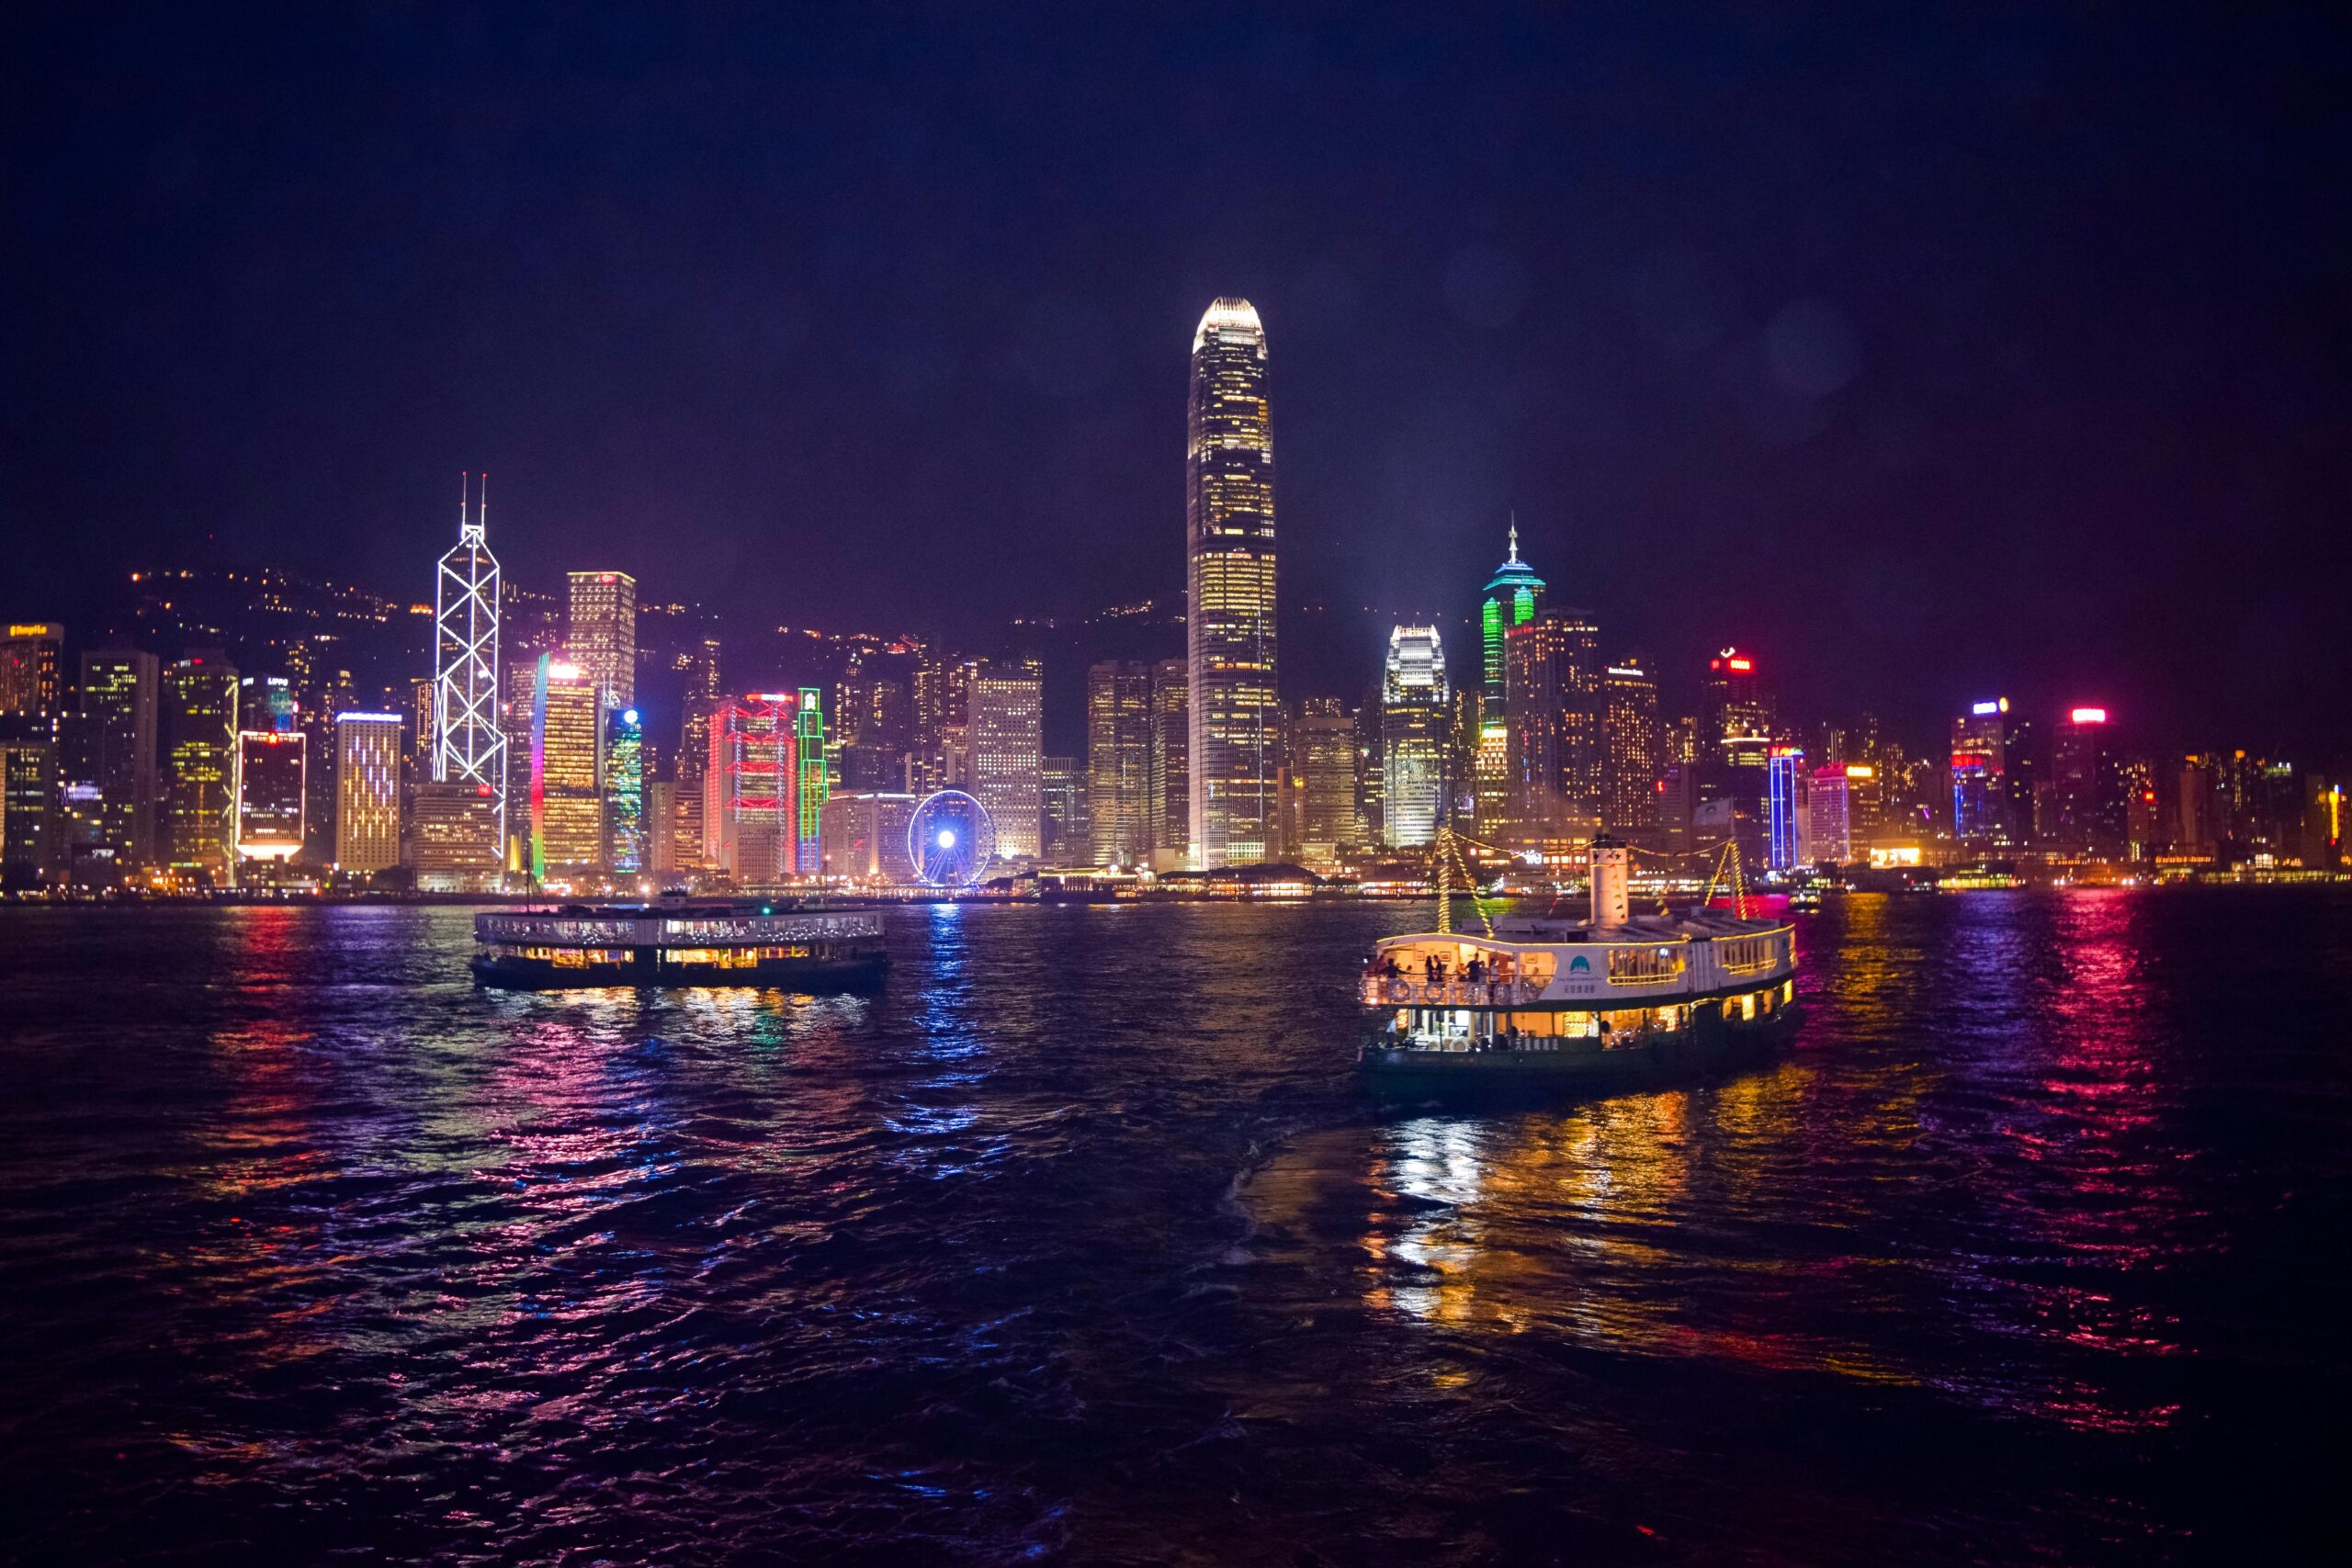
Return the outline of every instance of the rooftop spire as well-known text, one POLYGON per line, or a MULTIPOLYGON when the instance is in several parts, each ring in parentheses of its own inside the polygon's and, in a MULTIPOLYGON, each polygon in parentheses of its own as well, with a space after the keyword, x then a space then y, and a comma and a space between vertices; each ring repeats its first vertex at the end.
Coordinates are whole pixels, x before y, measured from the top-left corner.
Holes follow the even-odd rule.
POLYGON ((1515 516, 1515 508, 1510 514, 1510 518, 1509 553, 1507 564, 1519 564, 1517 549, 1517 535, 1515 516))

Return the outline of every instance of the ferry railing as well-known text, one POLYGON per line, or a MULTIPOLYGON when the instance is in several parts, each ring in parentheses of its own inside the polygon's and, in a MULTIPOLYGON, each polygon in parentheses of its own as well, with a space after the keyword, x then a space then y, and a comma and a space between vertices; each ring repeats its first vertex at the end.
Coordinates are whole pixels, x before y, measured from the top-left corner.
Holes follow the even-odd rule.
POLYGON ((1540 994, 1542 988, 1527 981, 1466 981, 1456 978, 1433 983, 1376 975, 1364 976, 1360 991, 1365 1006, 1507 1007, 1531 1004, 1540 994))

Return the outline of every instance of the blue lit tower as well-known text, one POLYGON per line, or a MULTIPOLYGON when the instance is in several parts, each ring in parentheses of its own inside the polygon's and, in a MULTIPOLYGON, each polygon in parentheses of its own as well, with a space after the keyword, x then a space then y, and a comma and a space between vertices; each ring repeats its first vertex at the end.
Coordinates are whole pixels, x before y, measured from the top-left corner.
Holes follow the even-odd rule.
POLYGON ((1771 749, 1767 761, 1768 864, 1774 871, 1792 870, 1805 863, 1809 824, 1806 819, 1804 752, 1796 747, 1776 746, 1771 749))
POLYGON ((461 481, 459 542, 439 560, 435 593, 436 650, 432 777, 435 784, 469 782, 489 786, 495 799, 496 849, 504 846, 506 829, 506 741, 501 727, 498 687, 499 656, 500 568, 486 544, 486 475, 474 521, 468 522, 468 496, 461 481))

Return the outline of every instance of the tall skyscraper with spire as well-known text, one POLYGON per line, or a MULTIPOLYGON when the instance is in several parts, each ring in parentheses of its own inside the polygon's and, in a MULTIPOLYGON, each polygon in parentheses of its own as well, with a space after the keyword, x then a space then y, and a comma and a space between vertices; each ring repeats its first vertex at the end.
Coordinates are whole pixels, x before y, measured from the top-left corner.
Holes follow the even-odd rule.
POLYGON ((1501 830, 1508 815, 1510 798, 1510 728, 1506 711, 1507 636, 1511 627, 1530 622, 1541 608, 1546 584, 1519 556, 1515 516, 1510 524, 1507 558, 1491 576, 1481 608, 1482 674, 1479 728, 1473 762, 1476 829, 1489 835, 1501 830))
POLYGON ((496 840, 487 848, 493 857, 503 849, 507 829, 507 742, 500 724, 499 673, 500 568, 486 544, 486 474, 477 509, 469 522, 467 481, 461 480, 459 541, 438 562, 435 602, 436 649, 432 776, 435 783, 487 785, 495 802, 496 840))
POLYGON ((1546 584, 1519 556, 1515 517, 1510 527, 1507 560, 1497 569, 1487 586, 1481 615, 1484 693, 1487 707, 1498 716, 1505 699, 1507 633, 1510 627, 1532 620, 1541 606, 1546 584))
POLYGON ((1187 670, 1189 690, 1190 861, 1205 870, 1264 860, 1273 845, 1278 807, 1279 727, 1276 651, 1276 578, 1272 454, 1265 334, 1257 313, 1247 299, 1221 298, 1212 303, 1199 323, 1191 353, 1186 475, 1188 579, 1187 670))

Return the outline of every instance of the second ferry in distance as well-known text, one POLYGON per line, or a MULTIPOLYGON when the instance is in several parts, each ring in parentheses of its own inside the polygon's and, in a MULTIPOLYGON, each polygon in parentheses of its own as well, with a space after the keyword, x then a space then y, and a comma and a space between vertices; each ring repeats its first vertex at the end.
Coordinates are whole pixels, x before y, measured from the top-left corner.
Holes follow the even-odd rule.
POLYGON ((1523 918, 1498 919, 1487 936, 1442 931, 1394 937, 1380 942, 1362 978, 1363 1002, 1376 1012, 1378 1030, 1358 1055, 1365 1085, 1384 1094, 1437 1097, 1453 1093, 1632 1088, 1693 1077, 1761 1059, 1792 1037, 1798 1021, 1794 926, 1783 919, 1748 919, 1702 905, 1679 915, 1633 916, 1629 908, 1627 848, 1605 834, 1590 841, 1591 919, 1523 918))
POLYGON ((487 912, 477 915, 473 975, 481 986, 540 989, 601 987, 771 987, 804 992, 860 989, 880 983, 888 964, 879 910, 857 907, 702 902, 667 898, 656 905, 568 905, 550 909, 487 912))

